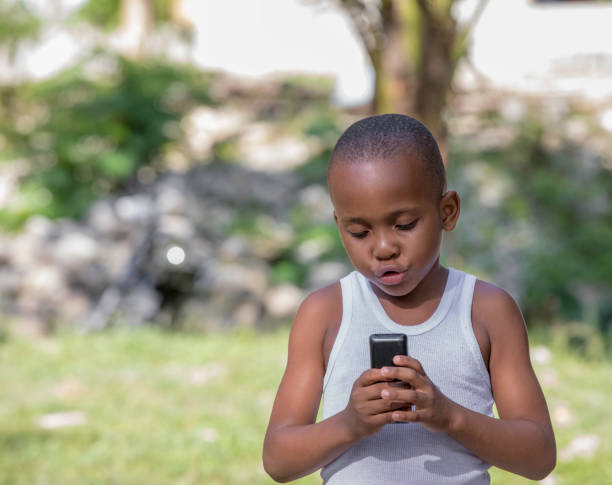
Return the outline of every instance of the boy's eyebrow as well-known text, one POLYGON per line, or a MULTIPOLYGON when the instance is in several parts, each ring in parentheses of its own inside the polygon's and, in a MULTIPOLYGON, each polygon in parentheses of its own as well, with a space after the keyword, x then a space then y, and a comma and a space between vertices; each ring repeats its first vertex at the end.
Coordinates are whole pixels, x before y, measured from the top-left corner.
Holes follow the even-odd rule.
POLYGON ((343 217, 342 219, 341 217, 341 222, 347 224, 355 223, 365 225, 369 224, 368 223, 365 219, 358 217, 353 217, 349 218, 343 217))
MULTIPOLYGON (((407 208, 403 209, 399 209, 388 214, 383 217, 385 219, 393 219, 398 217, 404 214, 413 214, 418 212, 418 208, 407 208)), ((367 220, 361 217, 341 217, 341 222, 349 224, 351 223, 355 223, 364 225, 368 225, 369 223, 367 220)))

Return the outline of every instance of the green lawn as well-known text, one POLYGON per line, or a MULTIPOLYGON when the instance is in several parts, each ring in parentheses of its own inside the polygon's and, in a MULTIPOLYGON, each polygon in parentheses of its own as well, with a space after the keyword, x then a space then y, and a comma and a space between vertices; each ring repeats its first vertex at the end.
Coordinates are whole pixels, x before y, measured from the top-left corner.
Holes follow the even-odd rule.
MULTIPOLYGON (((262 438, 286 356, 286 329, 264 334, 245 332, 226 335, 199 335, 171 334, 151 330, 119 331, 87 336, 68 334, 50 338, 25 339, 11 336, 0 343, 0 484, 22 485, 125 484, 204 484, 208 485, 271 484, 260 463, 262 438), (69 422, 62 426, 61 417, 69 422)), ((552 411, 559 420, 556 426, 558 444, 563 456, 553 474, 555 485, 612 483, 609 459, 612 453, 612 423, 608 404, 612 399, 612 364, 588 362, 554 348, 550 363, 536 365, 552 411), (577 437, 583 437, 571 448, 567 447, 577 437)), ((492 483, 515 484, 530 482, 494 469, 492 483)), ((321 482, 317 473, 296 483, 317 484, 321 482)))

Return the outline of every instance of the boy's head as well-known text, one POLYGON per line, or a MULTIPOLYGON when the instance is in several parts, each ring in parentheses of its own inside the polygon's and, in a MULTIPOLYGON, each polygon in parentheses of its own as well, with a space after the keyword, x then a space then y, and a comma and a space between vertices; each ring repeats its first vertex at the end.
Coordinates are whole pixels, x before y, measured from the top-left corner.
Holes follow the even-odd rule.
POLYGON ((408 155, 415 165, 415 169, 421 171, 423 176, 431 185, 432 195, 441 196, 446 186, 445 170, 438 145, 430 131, 419 121, 406 115, 396 114, 385 114, 365 118, 352 124, 342 135, 338 140, 332 154, 328 170, 330 173, 338 165, 345 164, 362 163, 378 159, 389 160, 408 155))
POLYGON ((328 169, 328 182, 334 209, 334 216, 345 248, 355 267, 386 295, 401 296, 411 292, 437 267, 443 230, 453 230, 459 214, 459 199, 455 191, 445 192, 445 171, 437 144, 428 129, 415 119, 403 115, 389 114, 365 118, 351 125, 339 139, 332 154, 328 169))

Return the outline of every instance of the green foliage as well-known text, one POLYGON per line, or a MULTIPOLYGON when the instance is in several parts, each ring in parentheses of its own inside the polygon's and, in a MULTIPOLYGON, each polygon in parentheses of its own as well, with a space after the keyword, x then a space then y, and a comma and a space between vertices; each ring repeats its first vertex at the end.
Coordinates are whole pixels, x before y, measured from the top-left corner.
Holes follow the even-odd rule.
POLYGON ((109 31, 114 29, 118 26, 119 18, 120 0, 89 0, 82 5, 75 13, 75 19, 89 22, 105 30, 109 31))
POLYGON ((288 254, 278 260, 272 264, 270 278, 272 284, 290 283, 299 286, 304 286, 305 284, 308 273, 308 268, 306 265, 294 260, 291 254, 288 254))
MULTIPOLYGON (((123 0, 88 0, 76 11, 74 16, 75 20, 86 21, 107 31, 112 31, 118 27, 121 4, 123 0)), ((171 17, 171 0, 152 0, 153 16, 154 22, 158 24, 168 22, 171 17)))
MULTIPOLYGON (((521 304, 529 323, 549 324, 558 319, 563 321, 584 320, 602 328, 609 328, 611 317, 606 303, 612 290, 612 201, 612 172, 607 167, 609 162, 585 145, 580 146, 565 138, 558 124, 548 122, 541 114, 531 113, 524 122, 506 127, 517 131, 517 137, 508 145, 478 151, 456 144, 450 178, 462 197, 463 208, 461 221, 452 240, 453 250, 464 256, 469 266, 501 283, 508 283, 521 304)), ((499 121, 492 117, 489 126, 500 126, 499 121)))
POLYGON ((5 47, 12 58, 15 54, 19 43, 24 40, 34 38, 39 33, 41 26, 41 21, 31 11, 26 2, 19 0, 0 0, 0 47, 5 47))
POLYGON ((135 63, 123 58, 98 57, 72 68, 47 81, 21 86, 5 96, 10 102, 0 125, 0 132, 9 142, 8 156, 27 159, 30 165, 28 174, 22 181, 19 201, 0 212, 0 224, 16 228, 32 214, 42 214, 48 217, 79 217, 95 199, 117 189, 127 182, 138 167, 152 163, 180 138, 180 120, 187 109, 198 103, 212 103, 207 90, 213 75, 201 73, 190 67, 175 65, 160 61, 135 63), (96 68, 107 69, 107 73, 93 78, 87 73, 96 68), (16 124, 9 122, 15 115, 20 120, 16 124))

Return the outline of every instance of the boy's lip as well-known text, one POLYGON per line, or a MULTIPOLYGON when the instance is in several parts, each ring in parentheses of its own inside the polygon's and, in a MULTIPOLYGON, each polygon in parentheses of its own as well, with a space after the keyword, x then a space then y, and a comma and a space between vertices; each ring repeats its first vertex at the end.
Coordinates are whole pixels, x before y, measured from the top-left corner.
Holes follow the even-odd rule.
POLYGON ((385 285, 390 286, 396 285, 400 283, 403 279, 406 270, 401 268, 395 267, 382 267, 379 271, 375 273, 378 281, 385 285))

